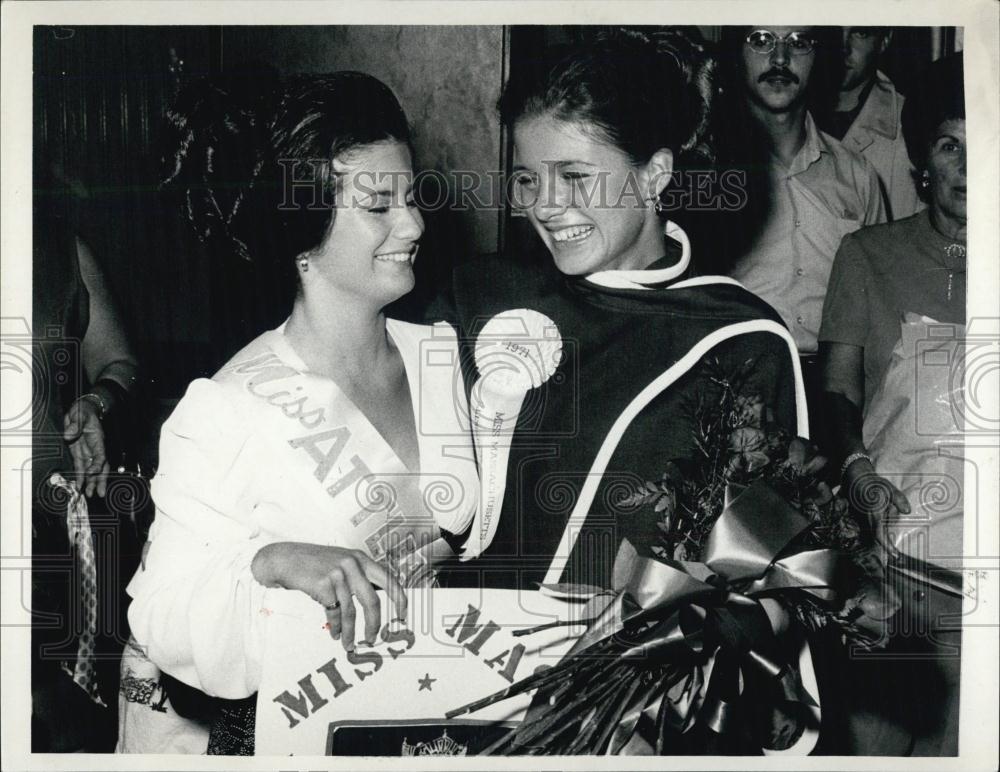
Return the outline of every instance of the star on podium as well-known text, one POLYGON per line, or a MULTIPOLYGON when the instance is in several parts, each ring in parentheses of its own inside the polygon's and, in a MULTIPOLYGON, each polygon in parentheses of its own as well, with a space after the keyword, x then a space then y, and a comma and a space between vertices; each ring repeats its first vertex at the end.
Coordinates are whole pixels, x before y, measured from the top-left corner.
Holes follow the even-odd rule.
POLYGON ((431 676, 427 673, 424 678, 418 679, 419 686, 418 691, 427 690, 431 692, 432 688, 431 684, 439 679, 429 677, 431 676))

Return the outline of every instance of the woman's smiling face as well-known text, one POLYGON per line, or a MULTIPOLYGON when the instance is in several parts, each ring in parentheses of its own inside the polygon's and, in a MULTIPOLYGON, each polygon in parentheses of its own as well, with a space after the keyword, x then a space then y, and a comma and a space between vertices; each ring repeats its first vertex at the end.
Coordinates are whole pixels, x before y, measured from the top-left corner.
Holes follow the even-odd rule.
POLYGON ((406 294, 414 285, 413 265, 418 241, 423 233, 423 219, 413 201, 411 185, 413 175, 409 149, 402 142, 386 141, 357 149, 332 163, 341 180, 332 227, 324 241, 312 254, 310 279, 319 279, 345 293, 372 299, 384 305, 406 294))
POLYGON ((931 205, 941 215, 955 221, 964 223, 967 217, 966 139, 965 119, 951 119, 941 123, 934 135, 928 152, 927 169, 931 190, 931 205))
POLYGON ((577 124, 563 121, 548 114, 523 118, 514 126, 514 150, 515 203, 526 210, 529 220, 552 255, 558 270, 569 275, 583 275, 603 270, 640 269, 662 256, 663 240, 661 227, 648 202, 651 192, 663 187, 652 185, 648 168, 635 166, 627 155, 612 144, 600 141, 577 124))

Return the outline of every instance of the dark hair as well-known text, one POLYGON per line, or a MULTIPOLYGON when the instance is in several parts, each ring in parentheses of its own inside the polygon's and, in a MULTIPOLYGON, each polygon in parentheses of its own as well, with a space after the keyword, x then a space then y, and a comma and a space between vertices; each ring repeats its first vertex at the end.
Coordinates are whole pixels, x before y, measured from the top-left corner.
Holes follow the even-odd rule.
POLYGON ((902 130, 909 157, 919 176, 926 168, 929 149, 937 129, 945 121, 965 118, 964 85, 964 56, 960 53, 939 59, 928 67, 923 78, 916 80, 921 85, 909 95, 904 104, 901 117, 902 130))
POLYGON ((707 121, 711 62, 704 56, 698 43, 677 30, 614 29, 601 31, 566 55, 540 79, 520 79, 509 83, 498 104, 502 121, 510 127, 522 118, 550 115, 561 121, 574 122, 624 152, 636 165, 646 163, 657 150, 668 147, 675 155, 694 149, 702 139, 701 133, 707 121))
POLYGON ((201 241, 224 245, 244 259, 250 259, 246 243, 235 235, 235 222, 267 154, 268 140, 269 100, 277 85, 277 77, 272 69, 252 65, 224 73, 214 78, 202 78, 192 82, 180 91, 167 113, 167 129, 164 140, 166 150, 162 157, 161 188, 182 193, 185 216, 201 241))
POLYGON ((356 71, 279 80, 271 70, 246 68, 214 79, 196 82, 183 91, 168 116, 177 138, 172 152, 165 156, 164 185, 183 189, 186 215, 201 240, 214 241, 245 260, 276 259, 292 272, 295 257, 320 245, 331 225, 337 184, 331 161, 361 147, 385 141, 410 142, 410 133, 404 112, 391 90, 376 78, 356 71))

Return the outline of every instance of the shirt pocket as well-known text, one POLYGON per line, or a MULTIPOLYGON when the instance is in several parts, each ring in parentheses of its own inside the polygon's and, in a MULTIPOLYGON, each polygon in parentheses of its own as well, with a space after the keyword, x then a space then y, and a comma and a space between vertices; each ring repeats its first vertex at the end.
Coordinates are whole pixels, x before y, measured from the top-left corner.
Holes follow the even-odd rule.
POLYGON ((850 219, 837 216, 827 211, 814 213, 815 221, 815 227, 809 229, 806 233, 806 238, 810 243, 811 251, 822 258, 823 269, 816 278, 822 282, 824 289, 828 281, 834 258, 844 237, 860 229, 863 223, 858 219, 850 219))

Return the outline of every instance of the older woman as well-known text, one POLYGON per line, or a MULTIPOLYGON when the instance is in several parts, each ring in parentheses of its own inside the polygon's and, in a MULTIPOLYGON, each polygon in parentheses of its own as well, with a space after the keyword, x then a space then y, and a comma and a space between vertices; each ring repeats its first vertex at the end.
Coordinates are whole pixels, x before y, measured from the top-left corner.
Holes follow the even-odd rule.
MULTIPOLYGON (((448 326, 424 327, 387 319, 383 309, 414 286, 413 265, 424 226, 410 189, 412 173, 407 121, 392 91, 371 76, 349 72, 297 79, 280 87, 277 108, 247 123, 243 136, 229 136, 247 115, 246 105, 229 105, 232 93, 208 93, 191 102, 177 171, 209 161, 231 173, 233 159, 249 160, 247 181, 238 191, 188 183, 192 218, 251 259, 276 259, 298 287, 288 321, 250 342, 212 378, 194 381, 161 432, 160 467, 151 487, 157 510, 143 567, 129 584, 131 629, 152 662, 175 679, 215 697, 234 700, 254 694, 260 679, 262 638, 270 587, 302 591, 325 608, 331 634, 351 655, 357 638, 373 642, 384 619, 375 588, 387 589, 397 617, 406 615, 405 587, 431 582, 442 530, 462 531, 472 514, 478 486, 474 463, 443 452, 464 438, 451 367, 426 368, 424 356, 433 349, 457 362, 456 337, 448 326), (268 240, 252 239, 255 223, 268 240), (207 136, 209 153, 195 153, 207 136)), ((210 752, 252 753, 253 702, 230 705, 210 744, 210 752)))
MULTIPOLYGON (((962 506, 919 506, 900 487, 916 493, 915 481, 937 485, 963 476, 961 470, 943 471, 939 464, 948 462, 929 438, 890 432, 890 426, 929 420, 913 411, 928 384, 912 377, 918 362, 913 356, 921 338, 929 342, 928 328, 960 330, 965 323, 967 188, 962 56, 936 62, 921 89, 908 99, 903 114, 903 131, 927 209, 904 220, 862 230, 845 238, 836 257, 824 309, 821 333, 824 383, 833 454, 841 465, 842 482, 853 503, 882 540, 889 525, 894 548, 937 564, 962 555, 962 506)), ((857 715, 864 725, 856 752, 938 754, 957 752, 959 630, 944 631, 937 619, 961 613, 960 596, 940 586, 916 585, 903 593, 904 611, 929 624, 932 635, 915 636, 911 642, 931 664, 918 668, 913 660, 882 662, 872 676, 880 684, 893 675, 893 686, 878 690, 891 696, 884 704, 865 706, 857 715), (919 713, 908 711, 917 704, 919 713)), ((905 645, 901 637, 893 646, 905 645)))

